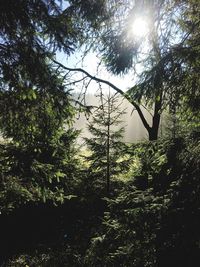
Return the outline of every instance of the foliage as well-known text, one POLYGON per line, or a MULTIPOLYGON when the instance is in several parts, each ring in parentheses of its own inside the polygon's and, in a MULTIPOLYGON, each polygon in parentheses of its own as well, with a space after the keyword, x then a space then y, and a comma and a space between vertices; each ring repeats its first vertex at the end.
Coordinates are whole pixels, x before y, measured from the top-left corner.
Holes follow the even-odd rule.
POLYGON ((76 150, 73 144, 75 138, 77 134, 74 130, 69 130, 66 132, 61 134, 54 142, 45 143, 41 145, 40 142, 37 147, 30 144, 23 145, 11 142, 7 144, 2 144, 0 153, 1 155, 1 189, 0 194, 1 206, 1 210, 7 212, 22 204, 30 201, 34 201, 38 202, 43 201, 52 201, 55 203, 62 203, 72 195, 76 186, 75 180, 78 174, 79 162, 76 156, 76 150))
POLYGON ((71 53, 77 39, 77 29, 70 26, 72 19, 68 11, 63 15, 56 1, 21 1, 1 1, 1 18, 0 22, 1 34, 0 56, 1 60, 0 68, 1 72, 1 90, 11 90, 14 88, 23 87, 24 82, 30 81, 31 87, 35 86, 38 88, 51 88, 52 90, 58 86, 52 74, 52 67, 47 60, 47 56, 59 49, 64 49, 68 54, 71 53))
POLYGON ((108 211, 105 213, 101 229, 92 240, 91 244, 86 256, 86 263, 90 266, 101 266, 102 260, 106 266, 176 266, 179 264, 182 266, 198 266, 199 260, 199 245, 200 235, 198 227, 199 217, 199 201, 198 203, 200 170, 199 167, 199 137, 190 135, 185 139, 178 139, 167 141, 165 144, 157 143, 152 144, 137 146, 135 154, 148 153, 147 157, 141 161, 140 177, 138 176, 123 189, 119 191, 118 195, 112 199, 107 199, 108 205, 108 211), (146 175, 149 182, 145 187, 141 187, 142 181, 138 184, 138 179, 145 179, 144 174, 146 175), (158 149, 151 153, 154 148, 158 149))
POLYGON ((155 266, 155 245, 154 245, 156 225, 159 214, 159 206, 157 203, 153 208, 151 204, 152 200, 151 192, 142 192, 130 187, 123 190, 116 199, 110 200, 108 202, 109 212, 105 213, 103 224, 103 234, 92 239, 91 245, 86 257, 87 266, 101 266, 102 260, 105 266, 155 266))
POLYGON ((127 171, 129 167, 129 159, 125 156, 126 145, 122 141, 124 131, 124 127, 119 128, 119 124, 122 123, 121 118, 125 111, 120 110, 120 101, 118 96, 109 94, 108 96, 101 96, 102 101, 100 106, 95 112, 92 120, 88 126, 89 133, 92 134, 92 138, 84 138, 87 146, 90 150, 91 154, 85 158, 89 163, 89 175, 94 181, 95 188, 99 182, 99 188, 106 187, 102 185, 104 185, 107 183, 106 189, 109 194, 110 188, 110 181, 113 182, 114 178, 121 173, 121 174, 127 171))
POLYGON ((63 266, 70 266, 74 267, 83 266, 82 264, 82 260, 81 255, 75 250, 77 249, 67 246, 63 246, 63 247, 55 249, 48 249, 47 251, 39 252, 32 253, 31 255, 23 254, 19 256, 9 260, 6 266, 9 267, 19 267, 23 266, 36 267, 45 267, 52 266, 56 267, 63 266))
POLYGON ((82 25, 76 21, 77 14, 85 20, 92 23, 99 11, 100 5, 94 6, 92 18, 87 10, 90 3, 83 1, 66 1, 50 1, 46 0, 28 1, 21 0, 17 2, 12 0, 8 2, 3 0, 0 3, 1 16, 0 23, 0 102, 1 106, 0 125, 3 134, 20 139, 25 136, 35 135, 39 128, 34 125, 38 122, 36 118, 38 112, 45 113, 42 119, 47 123, 45 131, 52 127, 48 117, 49 113, 54 113, 54 123, 53 127, 59 127, 60 120, 66 119, 70 122, 72 110, 68 97, 68 90, 65 86, 59 70, 54 67, 53 60, 57 51, 64 51, 68 57, 80 43, 83 36, 82 25), (15 121, 22 122, 26 120, 28 125, 22 128, 15 121))
MULTIPOLYGON (((0 144, 0 212, 4 216, 21 206, 26 206, 30 202, 37 206, 37 203, 66 204, 66 200, 75 199, 75 206, 70 201, 71 209, 63 209, 61 219, 64 225, 63 213, 69 221, 71 216, 77 220, 71 229, 71 240, 63 241, 63 234, 67 230, 58 223, 59 233, 62 237, 55 247, 46 244, 43 250, 38 247, 35 252, 23 251, 8 261, 8 266, 107 266, 160 267, 171 266, 196 267, 200 264, 199 197, 200 193, 199 92, 199 16, 200 6, 198 0, 171 1, 166 0, 158 1, 92 1, 69 0, 62 8, 62 1, 27 1, 1 0, 0 8, 0 129, 6 140, 0 144), (54 59, 56 51, 63 50, 69 56, 77 46, 89 43, 89 47, 97 48, 108 69, 115 74, 125 73, 136 66, 137 62, 142 62, 144 67, 135 86, 131 86, 126 93, 114 86, 113 87, 130 101, 136 109, 149 135, 151 141, 157 139, 161 113, 166 110, 178 119, 179 129, 174 123, 171 136, 157 141, 140 143, 127 147, 122 143, 123 127, 115 131, 111 128, 121 122, 119 118, 122 113, 115 97, 111 96, 105 100, 101 93, 102 106, 97 110, 89 129, 94 136, 85 140, 92 153, 84 159, 89 161, 89 168, 82 164, 77 156, 75 141, 78 133, 71 128, 75 110, 71 103, 70 92, 63 80, 67 78, 55 65, 54 59), (150 30, 148 36, 138 39, 131 35, 128 27, 139 14, 149 20, 150 30), (102 186, 107 178, 107 192, 111 177, 113 191, 106 200, 107 205, 100 199, 102 186), (154 111, 151 125, 147 122, 140 108, 141 102, 154 111), (127 170, 132 171, 132 178, 122 184, 118 178, 127 176, 127 170), (145 42, 148 42, 148 52, 143 55, 145 42), (101 226, 99 226, 100 219, 106 207, 101 226), (135 165, 130 166, 130 157, 135 165), (90 246, 87 245, 92 234, 90 246)), ((94 77, 82 71, 84 75, 99 82, 103 80, 94 77)), ((22 218, 26 223, 27 213, 22 218)))
POLYGON ((89 34, 87 51, 91 48, 98 52, 105 64, 108 70, 115 74, 124 74, 131 70, 137 79, 134 85, 130 85, 128 91, 125 92, 110 82, 91 75, 82 69, 71 69, 64 66, 58 65, 69 71, 77 71, 81 72, 85 75, 84 79, 92 79, 98 83, 109 85, 128 100, 135 108, 149 136, 149 140, 157 140, 159 133, 160 122, 163 111, 172 112, 171 106, 176 106, 176 111, 173 107, 173 112, 177 112, 183 106, 187 109, 195 109, 198 117, 199 92, 198 88, 199 48, 198 36, 199 30, 199 1, 171 1, 165 0, 159 1, 113 1, 104 1, 105 6, 101 9, 105 15, 101 14, 102 21, 99 19, 99 27, 89 27, 89 34), (148 33, 144 36, 139 38, 133 35, 131 30, 133 23, 139 17, 148 23, 148 33), (147 119, 141 108, 141 104, 152 113, 152 123, 147 119))
POLYGON ((2 93, 0 98, 1 106, 0 110, 1 110, 0 124, 2 133, 5 137, 10 138, 19 143, 28 144, 32 146, 38 146, 41 142, 41 146, 45 144, 53 142, 52 138, 56 138, 62 130, 64 122, 69 123, 72 119, 73 115, 75 114, 74 109, 71 104, 71 99, 69 93, 64 88, 60 88, 60 90, 54 90, 54 92, 48 92, 45 88, 42 92, 36 91, 29 87, 24 87, 19 90, 16 88, 12 91, 7 91, 2 93))
POLYGON ((40 89, 44 89, 53 90, 59 86, 52 72, 54 70, 51 61, 57 51, 64 51, 67 56, 71 54, 79 44, 83 42, 84 31, 84 27, 83 23, 87 24, 97 25, 97 21, 104 12, 104 1, 91 3, 91 1, 78 1, 74 0, 70 1, 54 0, 50 1, 46 0, 28 1, 21 0, 17 2, 13 0, 9 1, 2 0, 0 3, 1 16, 0 23, 0 78, 1 90, 12 90, 22 86, 27 81, 31 82, 31 86, 40 89), (82 18, 82 22, 79 21, 78 18, 82 18))
MULTIPOLYGON (((61 249, 60 248, 34 254, 22 255, 10 261, 9 266, 14 266, 20 261, 31 266, 47 266, 44 264, 53 264, 57 266, 62 263, 63 266, 84 266, 154 266, 177 266, 180 262, 183 267, 198 266, 199 260, 199 244, 200 240, 199 225, 199 195, 200 191, 199 182, 200 172, 199 165, 199 136, 198 132, 193 132, 183 138, 170 139, 154 142, 146 142, 129 147, 129 152, 133 157, 137 159, 138 167, 134 172, 132 181, 129 180, 122 188, 118 188, 116 195, 106 199, 108 206, 103 218, 102 224, 98 229, 93 226, 93 230, 89 233, 85 224, 83 224, 83 234, 84 250, 82 243, 81 247, 65 246, 61 249), (87 247, 87 239, 94 230, 96 231, 86 252, 84 257, 84 251, 87 247), (86 232, 88 236, 84 236, 86 232)), ((77 225, 82 225, 82 220, 80 219, 77 225)), ((84 207, 84 212, 88 211, 84 207)))

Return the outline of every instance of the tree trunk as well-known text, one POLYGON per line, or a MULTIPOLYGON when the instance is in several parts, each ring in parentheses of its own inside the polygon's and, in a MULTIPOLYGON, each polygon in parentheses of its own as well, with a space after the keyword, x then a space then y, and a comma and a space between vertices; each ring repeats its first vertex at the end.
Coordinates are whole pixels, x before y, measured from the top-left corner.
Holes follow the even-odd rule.
POLYGON ((153 141, 158 139, 158 135, 160 123, 160 117, 161 117, 159 113, 159 110, 154 114, 153 119, 152 126, 148 131, 149 137, 149 141, 153 141))
POLYGON ((108 106, 108 117, 107 134, 107 146, 106 151, 107 149, 106 154, 107 161, 106 174, 106 185, 107 183, 106 187, 107 195, 109 195, 110 189, 110 112, 111 114, 110 107, 110 92, 109 90, 108 106))
POLYGON ((157 127, 154 127, 150 128, 149 132, 148 130, 149 137, 149 141, 154 141, 158 139, 158 128, 157 127))
POLYGON ((107 182, 106 180, 107 185, 106 188, 107 186, 106 190, 108 195, 109 195, 110 189, 110 135, 109 137, 110 133, 109 134, 110 130, 109 128, 110 128, 108 125, 108 131, 107 146, 107 167, 106 174, 106 178, 107 182))
POLYGON ((148 130, 149 137, 149 141, 153 141, 158 139, 158 135, 160 123, 161 115, 162 99, 162 90, 157 94, 154 109, 154 113, 152 123, 152 128, 151 126, 148 130))

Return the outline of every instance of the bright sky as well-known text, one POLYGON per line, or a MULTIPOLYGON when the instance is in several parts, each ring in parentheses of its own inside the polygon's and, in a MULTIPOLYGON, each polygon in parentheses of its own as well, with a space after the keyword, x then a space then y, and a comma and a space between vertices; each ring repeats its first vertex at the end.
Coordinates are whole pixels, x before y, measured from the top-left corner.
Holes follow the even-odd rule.
MULTIPOLYGON (((118 75, 119 76, 113 75, 107 71, 105 67, 101 66, 98 70, 97 74, 97 67, 100 61, 95 53, 90 53, 85 57, 83 63, 81 60, 83 53, 77 52, 69 57, 63 53, 57 53, 57 60, 67 67, 76 68, 82 68, 91 74, 98 77, 109 81, 122 90, 125 91, 134 85, 136 81, 136 75, 132 72, 122 76, 118 75)), ((130 36, 133 36, 135 38, 142 38, 148 34, 148 27, 147 18, 145 17, 137 16, 139 17, 130 22, 130 36)), ((93 80, 88 88, 88 93, 95 93, 97 86, 93 80)), ((68 5, 67 0, 62 3, 62 9, 65 9, 68 5)), ((74 89, 77 91, 79 91, 82 85, 78 85, 74 89)), ((137 72, 141 71, 141 66, 138 65, 136 68, 137 72)), ((76 75, 79 80, 82 76, 79 74, 76 75)), ((109 89, 104 85, 102 88, 105 90, 109 89)))
MULTIPOLYGON (((61 62, 65 66, 72 68, 82 68, 90 74, 97 77, 110 82, 122 90, 125 91, 136 84, 137 76, 133 71, 125 75, 113 75, 106 70, 102 63, 98 68, 100 60, 95 53, 90 52, 85 56, 83 62, 82 60, 83 54, 84 56, 84 51, 80 51, 75 53, 69 57, 63 53, 56 53, 57 61, 61 62)), ((137 113, 132 114, 133 108, 131 104, 127 102, 126 108, 128 108, 126 118, 125 120, 130 127, 130 115, 131 117, 131 121, 135 122, 133 128, 132 126, 129 134, 129 128, 126 127, 126 140, 132 141, 132 139, 137 140, 146 137, 146 132, 139 117, 137 113), (134 127, 134 133, 132 132, 134 127)), ((148 34, 148 26, 143 17, 138 17, 137 19, 131 22, 128 34, 128 39, 133 37, 139 40, 144 37, 148 34)), ((91 81, 87 90, 87 94, 94 94, 94 96, 99 88, 95 81, 91 81)), ((72 88, 76 92, 80 92, 82 88, 82 83, 76 83, 72 88)), ((72 77, 75 80, 79 80, 83 77, 83 73, 78 73, 72 77)), ((148 53, 148 46, 145 41, 142 50, 144 54, 148 53)), ((143 111, 147 120, 151 119, 150 115, 145 109, 143 111)), ((141 72, 143 68, 139 64, 135 67, 137 72, 141 72)), ((108 92, 108 86, 102 85, 103 92, 108 92)), ((78 123, 82 122, 86 124, 87 122, 84 121, 84 116, 82 116, 78 123)), ((84 126, 78 126, 84 129, 84 126)))
MULTIPOLYGON (((75 53, 69 57, 63 53, 58 53, 57 56, 57 60, 67 67, 76 68, 82 68, 88 72, 92 75, 96 76, 99 78, 110 81, 112 83, 122 90, 125 91, 134 84, 134 74, 132 73, 126 75, 120 76, 113 75, 107 71, 105 67, 103 66, 99 67, 98 72, 97 74, 97 68, 100 61, 97 56, 93 53, 89 53, 84 59, 83 62, 81 61, 82 53, 81 52, 77 52, 75 53)), ((95 84, 95 82, 91 82, 90 87, 89 85, 87 93, 95 93, 97 88, 95 84)), ((81 79, 82 75, 77 73, 77 79, 81 79)), ((78 91, 81 85, 77 85, 75 89, 77 91, 78 91)), ((104 84, 103 90, 107 90, 108 89, 104 84)))
MULTIPOLYGON (((111 75, 102 64, 97 74, 97 67, 100 61, 95 53, 88 53, 83 62, 81 60, 84 53, 80 51, 81 52, 77 52, 69 57, 63 53, 57 53, 57 60, 61 62, 65 66, 73 68, 82 68, 88 72, 92 75, 102 79, 107 80, 125 92, 129 88, 135 85, 137 77, 133 71, 128 74, 121 76, 111 75)), ((149 24, 150 18, 142 13, 138 13, 138 16, 134 17, 129 21, 129 25, 127 33, 129 38, 133 38, 140 41, 142 38, 147 36, 149 32, 149 24)), ((88 88, 87 93, 95 93, 97 86, 93 80, 88 88)), ((143 40, 142 52, 141 56, 148 54, 148 46, 147 42, 143 40)), ((138 64, 136 67, 136 70, 138 73, 142 71, 142 66, 138 64)), ((79 91, 81 88, 81 84, 77 84, 74 88, 75 91, 79 91)), ((80 79, 84 76, 78 72, 74 78, 80 79)), ((64 9, 68 6, 67 1, 65 1, 62 8, 64 9)), ((107 89, 104 84, 102 88, 105 90, 107 89)))

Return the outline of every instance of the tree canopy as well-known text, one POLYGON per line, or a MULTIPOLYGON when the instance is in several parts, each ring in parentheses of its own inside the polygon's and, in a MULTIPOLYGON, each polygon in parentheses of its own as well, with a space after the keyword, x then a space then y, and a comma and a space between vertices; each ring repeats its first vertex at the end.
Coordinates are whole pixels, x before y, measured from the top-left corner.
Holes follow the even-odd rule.
POLYGON ((198 1, 152 1, 128 1, 124 2, 112 1, 105 1, 105 12, 106 16, 103 21, 99 21, 98 28, 90 27, 86 43, 89 48, 97 52, 102 61, 110 72, 119 75, 132 70, 132 74, 138 77, 135 84, 130 84, 129 89, 127 92, 111 83, 93 76, 79 68, 69 68, 58 63, 62 68, 68 71, 80 71, 87 77, 94 80, 99 83, 107 84, 128 99, 137 111, 143 124, 149 135, 149 140, 154 140, 158 138, 161 115, 165 109, 171 112, 171 107, 176 101, 176 106, 182 106, 183 101, 189 103, 186 99, 191 91, 195 97, 194 102, 198 103, 199 95, 198 90, 194 89, 198 87, 193 85, 193 89, 190 85, 188 71, 193 69, 192 57, 198 58, 198 49, 199 44, 195 33, 199 31, 199 24, 196 16, 199 6, 198 1), (137 17, 141 18, 147 23, 148 31, 144 35, 139 37, 132 33, 132 26, 137 17), (140 106, 141 104, 145 104, 146 108, 152 111, 152 121, 148 122, 143 113, 140 106), (141 70, 138 76, 137 76, 136 69, 140 64, 141 70), (188 10, 196 10, 191 14, 188 10), (187 83, 187 89, 184 88, 187 83))

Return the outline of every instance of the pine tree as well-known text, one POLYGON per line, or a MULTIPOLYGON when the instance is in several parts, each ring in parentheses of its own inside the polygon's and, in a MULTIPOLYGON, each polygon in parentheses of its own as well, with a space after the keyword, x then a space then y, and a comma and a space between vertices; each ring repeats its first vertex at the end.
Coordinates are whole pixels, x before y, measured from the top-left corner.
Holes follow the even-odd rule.
POLYGON ((109 92, 107 96, 101 95, 101 104, 94 114, 92 121, 89 123, 88 128, 89 132, 92 134, 93 138, 85 138, 86 145, 90 150, 92 154, 86 158, 90 164, 89 169, 91 173, 95 179, 95 184, 99 182, 102 186, 106 181, 106 189, 108 195, 110 191, 110 183, 112 178, 116 175, 127 169, 128 165, 128 160, 123 159, 123 154, 125 150, 126 145, 122 141, 123 136, 125 128, 123 127, 118 127, 122 121, 120 117, 126 112, 120 108, 119 96, 113 95, 109 92))

